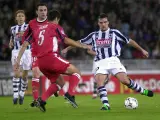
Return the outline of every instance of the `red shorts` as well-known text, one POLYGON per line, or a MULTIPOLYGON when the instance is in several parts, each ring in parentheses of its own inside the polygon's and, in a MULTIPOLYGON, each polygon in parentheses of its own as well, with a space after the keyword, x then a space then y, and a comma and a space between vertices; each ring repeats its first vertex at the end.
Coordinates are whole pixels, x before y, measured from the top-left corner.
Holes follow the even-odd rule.
POLYGON ((32 55, 32 68, 38 67, 38 61, 37 57, 33 57, 32 55))
POLYGON ((65 73, 70 63, 69 62, 58 55, 56 54, 51 54, 44 56, 40 58, 38 58, 38 64, 40 71, 52 82, 50 83, 55 83, 60 74, 61 74, 65 73))

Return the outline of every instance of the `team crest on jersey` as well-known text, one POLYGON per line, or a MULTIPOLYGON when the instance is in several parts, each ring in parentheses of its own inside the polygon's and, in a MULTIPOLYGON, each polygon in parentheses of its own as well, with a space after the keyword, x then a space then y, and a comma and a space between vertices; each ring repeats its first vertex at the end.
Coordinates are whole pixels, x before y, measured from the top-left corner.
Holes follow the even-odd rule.
POLYGON ((97 47, 111 47, 112 41, 112 39, 110 38, 106 39, 97 39, 96 42, 97 47))

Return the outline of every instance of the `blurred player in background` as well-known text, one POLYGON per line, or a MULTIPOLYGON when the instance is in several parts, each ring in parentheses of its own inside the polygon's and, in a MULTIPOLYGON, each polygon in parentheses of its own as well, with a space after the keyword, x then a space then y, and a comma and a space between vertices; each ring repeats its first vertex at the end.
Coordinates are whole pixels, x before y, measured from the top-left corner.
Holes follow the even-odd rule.
MULTIPOLYGON (((36 52, 37 52, 38 64, 41 71, 51 82, 51 84, 47 90, 47 91, 43 93, 41 98, 38 99, 38 107, 39 107, 41 111, 46 111, 45 107, 46 101, 51 95, 58 91, 58 88, 56 84, 56 81, 60 74, 73 75, 75 75, 76 79, 80 79, 80 73, 78 69, 67 61, 61 57, 59 56, 58 41, 59 38, 63 40, 65 44, 73 45, 73 46, 85 49, 88 49, 89 47, 76 42, 67 37, 63 32, 59 30, 59 27, 56 23, 55 25, 55 20, 57 20, 57 24, 59 22, 60 18, 60 13, 57 11, 53 10, 51 11, 50 11, 48 19, 49 19, 50 23, 49 22, 43 25, 38 27, 29 38, 27 38, 25 42, 24 42, 20 51, 17 59, 17 63, 15 67, 18 68, 20 62, 20 58, 21 58, 26 47, 27 46, 34 43, 35 44, 36 52)), ((33 24, 28 24, 31 25, 33 24)))
POLYGON ((111 29, 108 27, 109 23, 108 19, 106 14, 102 13, 99 17, 98 20, 98 24, 100 29, 101 30, 90 33, 86 38, 80 40, 81 43, 91 45, 93 46, 93 50, 96 52, 95 61, 95 66, 96 64, 95 71, 95 76, 98 88, 98 91, 100 95, 100 99, 101 99, 103 105, 101 109, 102 110, 110 110, 110 106, 108 101, 107 92, 107 91, 104 85, 105 80, 107 79, 109 74, 111 74, 115 76, 120 82, 132 89, 140 93, 149 97, 151 97, 153 96, 153 92, 149 90, 145 89, 138 84, 133 80, 129 78, 128 78, 125 67, 122 65, 118 57, 119 55, 120 57, 121 48, 126 44, 128 44, 139 50, 146 59, 148 56, 148 52, 146 51, 141 47, 134 41, 131 39, 129 39, 123 35, 120 31, 115 29, 111 29))
MULTIPOLYGON (((25 91, 27 87, 28 79, 27 81, 28 74, 28 70, 32 69, 31 68, 31 57, 30 44, 26 49, 23 56, 22 57, 20 63, 20 68, 16 70, 14 68, 13 70, 14 74, 13 81, 13 104, 17 104, 19 98, 19 103, 20 105, 23 104, 24 97, 25 91), (22 71, 22 76, 21 73, 21 69, 22 71)), ((11 59, 12 65, 13 66, 15 65, 18 54, 21 47, 22 41, 22 37, 24 32, 27 28, 28 24, 25 23, 25 14, 24 10, 17 10, 15 16, 15 20, 16 18, 17 25, 11 27, 11 36, 9 46, 12 50, 12 55, 11 59)))

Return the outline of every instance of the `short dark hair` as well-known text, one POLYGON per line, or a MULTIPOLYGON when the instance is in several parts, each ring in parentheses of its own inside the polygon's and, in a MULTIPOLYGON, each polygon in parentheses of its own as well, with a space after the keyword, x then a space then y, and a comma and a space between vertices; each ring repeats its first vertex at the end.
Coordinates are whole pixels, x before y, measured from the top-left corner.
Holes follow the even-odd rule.
POLYGON ((107 14, 103 13, 101 13, 98 17, 98 19, 107 18, 108 18, 107 14))
POLYGON ((61 13, 57 10, 50 10, 48 13, 48 20, 51 21, 55 20, 56 18, 59 19, 61 18, 61 13))
POLYGON ((48 8, 47 4, 43 3, 38 3, 36 6, 36 10, 38 10, 39 6, 46 6, 47 10, 48 8))

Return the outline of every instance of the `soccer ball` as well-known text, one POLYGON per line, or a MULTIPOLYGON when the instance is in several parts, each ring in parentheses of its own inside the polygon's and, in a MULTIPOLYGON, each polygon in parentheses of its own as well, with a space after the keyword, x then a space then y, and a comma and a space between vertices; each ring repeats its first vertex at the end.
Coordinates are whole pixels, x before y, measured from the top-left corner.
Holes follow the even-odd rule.
POLYGON ((129 98, 125 99, 124 106, 125 104, 125 108, 130 109, 136 109, 138 107, 138 103, 137 99, 132 97, 127 97, 129 98))

